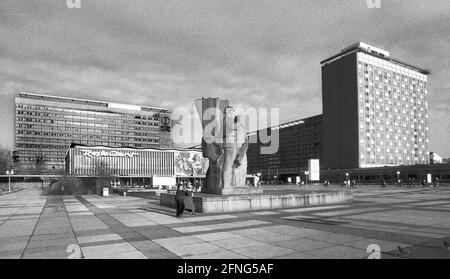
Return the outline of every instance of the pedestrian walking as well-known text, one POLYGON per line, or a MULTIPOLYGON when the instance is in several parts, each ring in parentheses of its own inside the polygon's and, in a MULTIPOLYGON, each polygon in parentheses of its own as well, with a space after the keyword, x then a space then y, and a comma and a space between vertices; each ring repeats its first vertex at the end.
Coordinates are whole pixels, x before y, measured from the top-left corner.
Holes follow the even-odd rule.
POLYGON ((434 187, 439 187, 439 178, 436 177, 434 183, 434 187))
POLYGON ((356 180, 357 179, 353 178, 350 183, 351 188, 355 188, 356 182, 356 180))
POLYGON ((176 204, 177 208, 176 213, 176 217, 180 217, 183 213, 185 208, 184 200, 186 195, 181 184, 179 184, 178 186, 177 184, 177 189, 175 197, 176 204))
POLYGON ((184 200, 185 210, 191 213, 191 215, 195 215, 195 206, 193 201, 193 197, 192 186, 190 187, 188 187, 185 192, 185 196, 184 200))

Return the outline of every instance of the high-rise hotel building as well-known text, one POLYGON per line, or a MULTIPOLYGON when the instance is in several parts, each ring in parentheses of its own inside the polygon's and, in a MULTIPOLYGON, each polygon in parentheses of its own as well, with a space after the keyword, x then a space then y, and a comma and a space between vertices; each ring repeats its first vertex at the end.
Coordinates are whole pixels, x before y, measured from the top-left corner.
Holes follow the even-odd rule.
POLYGON ((429 115, 427 81, 429 71, 392 58, 389 52, 363 43, 358 43, 344 49, 339 53, 322 61, 323 133, 323 166, 328 169, 349 168, 359 168, 423 164, 428 164, 429 144, 430 135, 428 121, 429 115))
POLYGON ((81 99, 25 93, 19 92, 15 98, 15 149, 13 153, 13 164, 16 171, 21 174, 58 174, 64 171, 66 153, 72 143, 86 145, 117 147, 158 148, 172 148, 171 127, 171 114, 167 109, 114 103, 81 99))

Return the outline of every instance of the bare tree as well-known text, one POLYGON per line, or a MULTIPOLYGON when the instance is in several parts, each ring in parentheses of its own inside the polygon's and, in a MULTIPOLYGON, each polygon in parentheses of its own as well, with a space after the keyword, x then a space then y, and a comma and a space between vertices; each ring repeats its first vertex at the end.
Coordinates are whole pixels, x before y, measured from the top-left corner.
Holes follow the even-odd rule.
POLYGON ((3 146, 0 146, 0 172, 1 174, 5 174, 5 171, 10 169, 11 167, 11 150, 3 146))
POLYGON ((45 169, 45 165, 47 160, 42 153, 39 153, 35 155, 35 157, 34 170, 35 174, 42 174, 45 169))
POLYGON ((109 166, 104 160, 100 159, 94 159, 93 162, 93 176, 95 176, 96 184, 97 191, 100 192, 102 188, 108 188, 111 186, 111 182, 114 178, 114 169, 109 166))

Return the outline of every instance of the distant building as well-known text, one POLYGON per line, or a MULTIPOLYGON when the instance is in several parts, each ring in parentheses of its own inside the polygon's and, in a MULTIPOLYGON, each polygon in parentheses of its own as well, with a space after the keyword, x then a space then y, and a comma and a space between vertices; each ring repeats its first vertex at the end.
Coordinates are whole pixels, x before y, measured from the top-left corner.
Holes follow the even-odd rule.
POLYGON ((15 99, 15 149, 13 155, 14 169, 21 174, 58 174, 64 171, 66 152, 72 143, 87 145, 146 148, 172 148, 171 129, 171 114, 167 109, 154 107, 130 105, 98 101, 25 93, 20 92, 15 99))
POLYGON ((436 153, 434 152, 430 152, 430 164, 442 164, 443 162, 443 158, 436 153))
POLYGON ((249 141, 258 143, 250 143, 247 154, 248 160, 248 174, 256 174, 260 173, 264 180, 287 180, 295 181, 296 176, 308 169, 308 159, 320 159, 321 155, 322 141, 322 115, 316 115, 316 116, 289 122, 268 129, 267 133, 270 134, 270 130, 279 129, 279 149, 277 153, 273 154, 261 154, 260 149, 262 141, 258 141, 260 130, 249 134, 249 141))
POLYGON ((429 146, 428 83, 427 78, 430 73, 427 69, 419 68, 392 58, 389 52, 363 43, 358 43, 344 49, 339 53, 322 61, 323 133, 323 166, 327 169, 352 168, 362 168, 405 165, 428 164, 429 146))

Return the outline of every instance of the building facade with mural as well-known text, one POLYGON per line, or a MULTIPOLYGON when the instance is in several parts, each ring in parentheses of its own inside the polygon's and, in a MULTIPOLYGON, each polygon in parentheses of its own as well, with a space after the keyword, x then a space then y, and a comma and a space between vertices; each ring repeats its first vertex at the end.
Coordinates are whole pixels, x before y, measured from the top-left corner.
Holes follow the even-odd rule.
POLYGON ((121 181, 126 185, 169 186, 174 186, 178 182, 185 180, 201 182, 205 176, 208 166, 208 159, 202 157, 202 150, 192 149, 174 149, 115 147, 97 146, 87 146, 74 144, 68 149, 66 157, 66 174, 82 178, 105 176, 111 177, 121 181))

